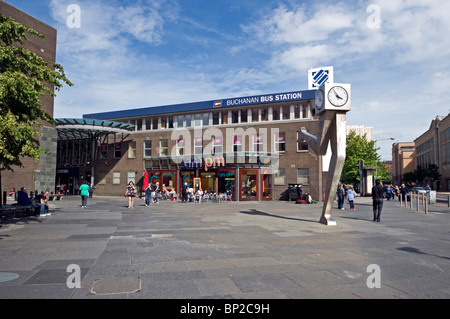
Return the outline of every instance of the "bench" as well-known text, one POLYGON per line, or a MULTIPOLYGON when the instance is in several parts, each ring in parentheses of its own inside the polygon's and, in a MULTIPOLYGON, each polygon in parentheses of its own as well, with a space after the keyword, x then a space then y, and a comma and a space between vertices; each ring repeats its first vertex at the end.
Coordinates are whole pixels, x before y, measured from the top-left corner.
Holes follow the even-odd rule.
POLYGON ((37 203, 33 203, 30 205, 25 205, 17 204, 5 205, 1 207, 0 206, 1 217, 4 218, 14 218, 18 216, 38 216, 40 213, 40 205, 37 203))

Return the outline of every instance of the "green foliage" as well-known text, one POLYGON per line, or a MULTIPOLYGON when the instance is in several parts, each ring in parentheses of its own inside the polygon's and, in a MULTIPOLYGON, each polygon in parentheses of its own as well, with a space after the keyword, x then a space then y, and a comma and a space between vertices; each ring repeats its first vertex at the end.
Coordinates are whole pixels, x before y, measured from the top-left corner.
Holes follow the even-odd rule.
POLYGON ((376 178, 385 181, 390 181, 392 178, 388 172, 383 162, 381 162, 378 153, 377 153, 379 149, 375 148, 375 141, 368 141, 366 135, 362 136, 357 135, 353 130, 347 137, 346 158, 341 177, 341 181, 348 184, 357 184, 360 180, 360 173, 359 169, 360 165, 360 161, 364 161, 364 166, 376 166, 380 167, 376 171, 377 175, 376 178))
POLYGON ((429 179, 432 181, 436 181, 440 180, 441 176, 439 172, 439 168, 436 164, 432 164, 427 168, 423 168, 420 166, 416 167, 418 168, 413 172, 411 172, 403 174, 403 181, 407 183, 414 183, 423 184, 423 183, 425 179, 429 179))
POLYGON ((38 32, 19 23, 11 18, 0 15, 0 170, 12 170, 12 166, 22 166, 21 157, 32 157, 36 162, 44 151, 40 146, 38 138, 41 134, 38 128, 45 122, 54 124, 53 118, 42 109, 41 97, 45 95, 55 96, 54 91, 62 88, 62 81, 72 87, 71 82, 66 78, 63 67, 57 63, 45 61, 36 54, 22 47, 29 36, 37 36, 43 38, 38 32))

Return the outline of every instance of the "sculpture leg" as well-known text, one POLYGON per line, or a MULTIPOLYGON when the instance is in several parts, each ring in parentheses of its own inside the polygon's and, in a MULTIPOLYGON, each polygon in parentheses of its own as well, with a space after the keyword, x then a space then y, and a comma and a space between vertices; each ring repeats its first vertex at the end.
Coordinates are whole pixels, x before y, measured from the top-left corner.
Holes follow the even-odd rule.
POLYGON ((325 191, 325 201, 323 207, 322 215, 319 222, 326 225, 335 226, 336 222, 331 217, 331 209, 332 209, 337 187, 339 182, 345 161, 346 151, 346 112, 341 113, 336 112, 334 116, 335 116, 333 123, 329 127, 330 139, 332 154, 325 191))

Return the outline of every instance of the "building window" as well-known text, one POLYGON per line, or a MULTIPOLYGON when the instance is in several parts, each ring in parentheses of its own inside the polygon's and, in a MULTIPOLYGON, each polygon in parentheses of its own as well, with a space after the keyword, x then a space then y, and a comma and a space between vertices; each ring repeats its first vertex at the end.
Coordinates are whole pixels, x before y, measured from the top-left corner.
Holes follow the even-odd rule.
POLYGON ((179 139, 179 141, 178 139, 176 143, 177 151, 177 156, 183 156, 185 153, 185 143, 184 139, 179 139))
POLYGON ((128 154, 128 158, 136 158, 136 141, 133 141, 129 142, 128 154))
POLYGON ((281 168, 277 170, 274 170, 274 185, 286 185, 286 175, 285 168, 281 168))
POLYGON ((102 143, 100 147, 100 158, 103 159, 107 159, 108 148, 108 144, 106 143, 102 143))
POLYGON ((282 107, 282 119, 285 120, 289 120, 290 118, 290 106, 285 105, 285 106, 282 107))
POLYGON ((194 138, 194 154, 197 155, 202 155, 203 153, 203 139, 201 138, 194 138))
POLYGON ((220 154, 224 153, 223 152, 222 141, 222 137, 213 137, 213 155, 220 154))
POLYGON ((220 113, 221 112, 213 112, 213 125, 219 125, 220 113))
POLYGON ((232 118, 232 122, 233 124, 238 123, 239 123, 239 110, 235 110, 231 111, 232 118))
POLYGON ((157 130, 158 128, 158 118, 151 118, 150 121, 151 125, 150 123, 149 127, 151 126, 152 131, 153 130, 157 130))
POLYGON ((202 124, 202 114, 200 113, 196 114, 194 114, 194 126, 197 127, 201 126, 202 124))
POLYGON ((298 184, 309 185, 309 168, 298 168, 297 171, 297 182, 298 184))
POLYGON ((258 122, 259 120, 259 109, 253 109, 252 112, 252 122, 258 122))
POLYGON ((208 126, 209 124, 209 113, 203 113, 203 126, 208 126))
POLYGON ((165 129, 166 127, 167 118, 165 117, 161 117, 161 129, 165 129))
POLYGON ((253 135, 253 152, 263 152, 264 150, 264 142, 263 135, 259 134, 255 135, 253 135))
POLYGON ((134 171, 128 171, 127 174, 127 185, 130 181, 134 184, 136 183, 135 180, 136 172, 134 171))
POLYGON ((190 115, 186 115, 185 127, 191 127, 191 122, 192 116, 190 115))
POLYGON ((228 124, 228 111, 223 111, 222 114, 222 124, 228 124))
POLYGON ((183 128, 185 125, 185 116, 183 115, 178 115, 177 118, 177 127, 179 128, 183 128))
POLYGON ((233 136, 233 152, 242 152, 242 136, 233 136))
POLYGON ((162 157, 168 156, 168 139, 161 139, 159 142, 159 156, 162 157))
POLYGON ((114 158, 116 159, 121 157, 122 156, 121 147, 121 143, 116 143, 118 144, 115 144, 114 154, 114 158))
POLYGON ((301 117, 302 105, 294 105, 294 119, 300 119, 301 117))
POLYGON ((297 135, 297 152, 308 152, 309 147, 305 140, 300 138, 300 132, 298 132, 297 135))
POLYGON ((144 156, 145 158, 149 158, 151 157, 152 145, 152 141, 144 141, 144 156))
POLYGON ((286 144, 285 133, 278 133, 274 134, 274 151, 277 152, 285 152, 286 150, 286 144))
POLYGON ((272 113, 272 120, 274 120, 275 121, 280 119, 279 117, 279 113, 278 108, 274 107, 272 113))
POLYGON ((115 185, 119 185, 120 183, 120 172, 113 172, 113 184, 115 185))
POLYGON ((266 107, 262 108, 261 109, 261 121, 268 121, 269 117, 269 115, 268 108, 266 107))
POLYGON ((242 110, 241 111, 241 123, 247 123, 248 121, 248 110, 246 109, 242 110))
POLYGON ((173 116, 169 116, 168 119, 168 127, 169 129, 174 128, 174 118, 173 116))

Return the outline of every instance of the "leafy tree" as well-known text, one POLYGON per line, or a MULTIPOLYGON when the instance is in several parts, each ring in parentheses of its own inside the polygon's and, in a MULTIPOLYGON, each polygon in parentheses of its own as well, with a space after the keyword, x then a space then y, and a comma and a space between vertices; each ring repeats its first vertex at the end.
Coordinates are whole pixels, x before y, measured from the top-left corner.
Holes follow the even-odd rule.
POLYGON ((368 141, 367 136, 360 136, 352 131, 347 136, 346 158, 341 176, 341 181, 348 184, 357 184, 360 180, 360 176, 359 165, 360 161, 364 161, 364 166, 376 166, 380 167, 376 171, 377 175, 376 178, 384 181, 393 179, 389 175, 384 164, 380 159, 378 152, 379 148, 375 148, 375 141, 368 141))
POLYGON ((42 109, 41 97, 48 94, 55 97, 54 91, 60 89, 64 81, 69 87, 73 85, 66 77, 62 66, 52 61, 46 61, 31 51, 22 47, 29 36, 44 37, 40 33, 19 23, 10 17, 0 15, 0 184, 1 182, 1 172, 5 170, 13 170, 13 166, 23 167, 21 157, 31 157, 37 162, 44 150, 40 145, 38 138, 41 134, 39 128, 45 123, 54 124, 53 118, 42 109))

